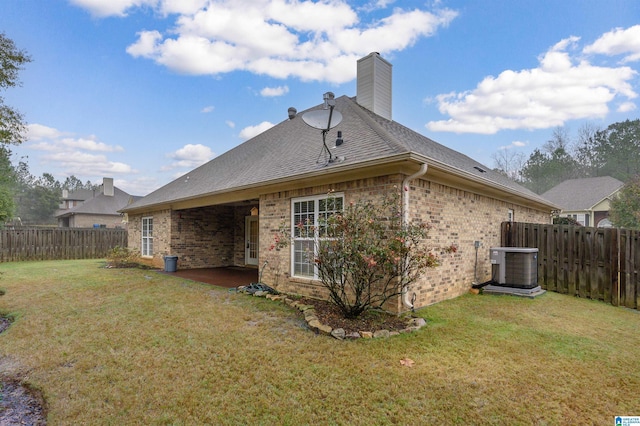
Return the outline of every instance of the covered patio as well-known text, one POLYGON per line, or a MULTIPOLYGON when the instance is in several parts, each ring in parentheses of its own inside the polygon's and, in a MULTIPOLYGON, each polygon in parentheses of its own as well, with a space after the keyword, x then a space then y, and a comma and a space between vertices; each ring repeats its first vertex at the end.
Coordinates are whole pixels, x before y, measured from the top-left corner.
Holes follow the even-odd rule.
POLYGON ((200 268, 192 269, 179 269, 175 272, 169 272, 161 271, 161 273, 208 284, 226 288, 232 288, 258 282, 258 268, 253 268, 229 266, 231 267, 200 268))

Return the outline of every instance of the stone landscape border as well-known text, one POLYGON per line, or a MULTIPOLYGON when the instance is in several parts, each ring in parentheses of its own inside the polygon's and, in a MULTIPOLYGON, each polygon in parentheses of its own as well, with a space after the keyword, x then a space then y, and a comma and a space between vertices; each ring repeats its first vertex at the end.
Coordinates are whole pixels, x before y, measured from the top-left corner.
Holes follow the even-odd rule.
POLYGON ((255 297, 263 297, 273 301, 279 301, 302 312, 309 329, 318 334, 330 336, 338 340, 343 340, 348 339, 353 340, 362 338, 366 339, 379 338, 385 338, 406 333, 415 332, 426 325, 426 320, 420 317, 407 319, 407 327, 399 331, 390 331, 385 329, 360 331, 347 334, 343 328, 333 328, 328 325, 321 323, 316 314, 315 307, 307 304, 283 294, 274 294, 269 291, 263 291, 259 290, 254 292, 247 291, 247 286, 242 286, 237 288, 238 292, 252 295, 255 297))

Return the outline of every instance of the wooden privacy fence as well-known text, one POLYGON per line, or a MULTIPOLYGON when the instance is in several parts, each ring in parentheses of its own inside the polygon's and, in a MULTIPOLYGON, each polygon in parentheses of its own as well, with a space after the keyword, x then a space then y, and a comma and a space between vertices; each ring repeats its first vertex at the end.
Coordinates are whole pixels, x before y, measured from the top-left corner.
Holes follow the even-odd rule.
POLYGON ((16 229, 0 229, 0 262, 32 260, 81 259, 100 258, 105 257, 109 250, 117 246, 127 247, 127 231, 122 229, 115 229, 93 228, 89 229, 71 228, 54 228, 50 229, 34 228, 20 228, 16 229))
POLYGON ((538 283, 546 290, 605 301, 614 305, 637 309, 640 305, 640 232, 614 228, 598 228, 577 226, 503 222, 501 228, 501 244, 506 247, 538 248, 538 283))

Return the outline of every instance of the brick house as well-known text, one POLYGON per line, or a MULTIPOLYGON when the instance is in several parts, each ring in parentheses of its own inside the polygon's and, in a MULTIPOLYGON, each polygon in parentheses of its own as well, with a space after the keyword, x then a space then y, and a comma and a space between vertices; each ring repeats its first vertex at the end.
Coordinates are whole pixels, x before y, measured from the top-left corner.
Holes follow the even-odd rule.
MULTIPOLYGON (((327 296, 316 278, 312 261, 302 254, 313 242, 296 238, 289 249, 269 250, 280 225, 292 226, 304 219, 314 220, 327 211, 324 201, 329 191, 344 203, 380 197, 395 188, 408 188, 403 194, 405 220, 421 220, 433 225, 428 237, 432 246, 457 245, 457 253, 442 255, 443 265, 431 270, 408 290, 416 308, 457 296, 468 291, 475 277, 486 280, 490 277, 489 248, 500 244, 500 223, 509 220, 549 223, 553 204, 475 161, 391 120, 391 65, 375 52, 358 61, 357 98, 326 96, 325 103, 299 113, 290 107, 288 119, 157 190, 124 209, 129 219, 129 244, 153 264, 161 268, 164 255, 177 255, 180 269, 226 266, 264 266, 262 282, 285 292, 320 297, 327 296), (308 119, 327 107, 343 120, 327 132, 324 147, 321 131, 307 124, 308 119), (482 243, 476 267, 475 241, 482 243)), ((410 304, 398 296, 390 308, 396 311, 408 310, 410 304)))
POLYGON ((71 192, 64 190, 60 208, 55 215, 59 227, 82 228, 98 227, 111 228, 123 228, 126 224, 123 220, 123 215, 118 211, 142 197, 132 196, 114 186, 113 178, 105 178, 99 189, 93 190, 84 189, 71 192))

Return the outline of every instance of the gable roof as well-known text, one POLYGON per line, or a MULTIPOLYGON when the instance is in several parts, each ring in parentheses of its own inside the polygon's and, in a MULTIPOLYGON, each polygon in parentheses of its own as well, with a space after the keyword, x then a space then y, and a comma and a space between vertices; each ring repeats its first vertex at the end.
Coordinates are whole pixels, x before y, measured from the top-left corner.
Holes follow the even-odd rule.
POLYGON ((590 210, 599 203, 605 199, 610 197, 616 192, 624 186, 624 183, 610 176, 589 178, 573 179, 564 181, 541 195, 543 197, 556 204, 561 207, 563 211, 571 211, 590 210))
POLYGON ((334 156, 344 157, 343 161, 328 163, 326 154, 322 149, 321 131, 308 126, 301 117, 306 111, 322 109, 322 104, 298 114, 295 118, 286 120, 153 192, 122 210, 127 212, 142 211, 157 208, 175 207, 181 202, 206 197, 214 197, 235 192, 240 197, 245 197, 249 194, 257 195, 262 187, 369 168, 403 161, 407 163, 428 163, 430 172, 435 171, 457 177, 479 188, 491 188, 509 196, 551 208, 555 207, 545 199, 463 154, 448 148, 394 121, 386 119, 360 106, 353 98, 342 96, 335 99, 336 103, 335 110, 342 114, 343 120, 327 134, 327 144, 334 156), (342 131, 344 144, 335 148, 331 148, 338 132, 342 131))
POLYGON ((129 194, 119 189, 114 187, 114 196, 106 196, 103 192, 87 200, 80 205, 70 209, 64 210, 58 213, 55 217, 62 217, 80 214, 103 215, 120 215, 119 210, 136 201, 142 198, 129 195, 129 194))
POLYGON ((65 198, 63 195, 63 200, 68 200, 85 201, 95 196, 95 190, 85 189, 79 189, 74 191, 68 193, 68 194, 65 198))

